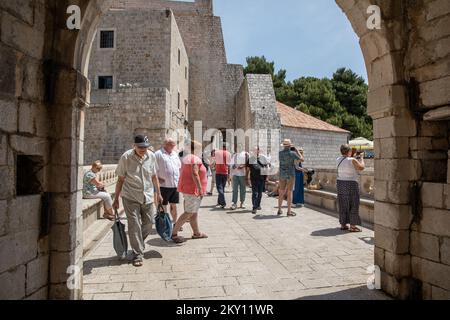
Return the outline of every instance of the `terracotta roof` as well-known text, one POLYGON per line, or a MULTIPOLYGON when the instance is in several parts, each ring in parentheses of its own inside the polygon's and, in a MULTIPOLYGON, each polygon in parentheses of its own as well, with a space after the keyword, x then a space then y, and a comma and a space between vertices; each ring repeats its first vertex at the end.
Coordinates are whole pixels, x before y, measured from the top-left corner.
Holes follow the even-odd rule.
POLYGON ((309 129, 316 130, 336 132, 343 133, 351 133, 348 131, 340 128, 318 119, 304 113, 288 106, 277 101, 277 108, 280 115, 281 121, 282 126, 288 127, 309 129))

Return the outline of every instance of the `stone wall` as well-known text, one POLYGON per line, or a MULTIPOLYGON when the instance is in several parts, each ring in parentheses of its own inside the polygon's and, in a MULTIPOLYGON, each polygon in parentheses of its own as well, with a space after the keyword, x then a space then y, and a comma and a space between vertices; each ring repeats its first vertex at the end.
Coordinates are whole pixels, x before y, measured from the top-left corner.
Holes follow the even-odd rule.
POLYGON ((237 129, 241 129, 247 133, 248 137, 247 144, 247 149, 257 145, 263 148, 263 152, 277 158, 280 144, 280 135, 281 121, 277 110, 275 96, 272 79, 270 75, 265 75, 247 74, 236 97, 236 125, 237 129))
POLYGON ((45 99, 45 86, 43 74, 44 67, 43 62, 48 53, 46 22, 47 9, 44 1, 22 0, 20 1, 0 1, 0 8, 0 136, 0 206, 0 299, 46 298, 48 294, 50 247, 49 236, 44 234, 40 236, 42 195, 49 187, 48 175, 51 163, 57 162, 62 155, 55 154, 49 155, 49 126, 48 111, 45 99), (27 174, 24 170, 17 167, 17 155, 24 155, 40 157, 41 163, 36 169, 40 178, 40 190, 31 195, 18 194, 16 177, 21 172, 27 174))
POLYGON ((113 164, 117 163, 123 153, 133 147, 133 137, 137 134, 143 134, 148 136, 153 147, 157 149, 161 147, 163 141, 169 129, 171 120, 170 113, 170 92, 165 88, 138 88, 134 89, 105 90, 104 97, 106 104, 96 105, 91 105, 86 115, 85 122, 85 144, 84 161, 87 166, 96 160, 100 160, 105 163, 109 164, 113 164))
POLYGON ((336 168, 336 160, 340 155, 340 145, 348 143, 348 134, 346 133, 324 131, 307 129, 300 128, 282 127, 282 139, 290 139, 298 147, 304 148, 305 154, 305 161, 304 166, 310 168, 336 168))

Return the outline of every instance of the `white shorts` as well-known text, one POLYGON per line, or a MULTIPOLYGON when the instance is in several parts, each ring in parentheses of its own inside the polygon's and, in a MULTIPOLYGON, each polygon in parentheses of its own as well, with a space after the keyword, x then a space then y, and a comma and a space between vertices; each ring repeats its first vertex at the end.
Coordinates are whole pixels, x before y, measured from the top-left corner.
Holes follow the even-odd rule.
POLYGON ((202 199, 197 197, 193 195, 187 194, 183 194, 184 200, 184 204, 185 212, 188 213, 198 213, 199 210, 201 205, 202 199))

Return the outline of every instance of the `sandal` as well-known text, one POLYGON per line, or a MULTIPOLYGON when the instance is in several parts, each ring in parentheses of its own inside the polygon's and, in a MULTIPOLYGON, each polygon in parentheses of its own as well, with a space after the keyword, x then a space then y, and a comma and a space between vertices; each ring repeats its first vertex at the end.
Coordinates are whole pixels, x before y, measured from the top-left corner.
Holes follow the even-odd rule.
POLYGON ((143 265, 143 260, 140 258, 136 258, 138 259, 134 259, 133 262, 133 266, 136 267, 142 267, 143 265))
POLYGON ((343 225, 340 229, 340 230, 345 231, 349 230, 349 227, 347 226, 344 227, 343 225))
POLYGON ((172 236, 172 241, 177 244, 180 244, 186 242, 186 241, 183 237, 177 236, 172 236))
POLYGON ((195 235, 195 233, 192 237, 192 239, 207 239, 208 237, 206 234, 202 233, 198 234, 200 235, 195 235))
POLYGON ((351 227, 349 230, 349 232, 358 233, 358 232, 362 232, 362 230, 356 227, 351 227))
POLYGON ((281 216, 283 214, 282 210, 279 210, 277 214, 279 216, 281 216))
POLYGON ((292 213, 288 213, 287 216, 290 217, 295 217, 298 215, 296 213, 290 212, 292 213))

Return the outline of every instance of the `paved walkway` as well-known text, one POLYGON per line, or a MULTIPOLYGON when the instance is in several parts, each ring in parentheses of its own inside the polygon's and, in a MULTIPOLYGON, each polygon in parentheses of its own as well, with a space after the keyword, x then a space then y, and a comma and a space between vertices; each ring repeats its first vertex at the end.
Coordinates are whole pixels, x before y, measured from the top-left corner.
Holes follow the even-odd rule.
MULTIPOLYGON (((240 300, 279 299, 388 299, 382 292, 368 290, 366 286, 367 277, 366 268, 373 264, 373 232, 367 229, 355 234, 340 232, 336 218, 307 208, 296 209, 297 218, 274 217, 276 199, 264 197, 261 215, 253 216, 249 210, 227 211, 214 209, 217 197, 207 197, 204 201, 200 214, 201 229, 211 237, 205 240, 191 240, 180 246, 167 244, 155 234, 149 238, 144 267, 136 268, 127 262, 118 261, 112 247, 112 236, 111 231, 86 258, 84 265, 84 299, 236 299, 240 300)), ((191 234, 191 229, 186 225, 182 235, 188 238, 191 234)))

